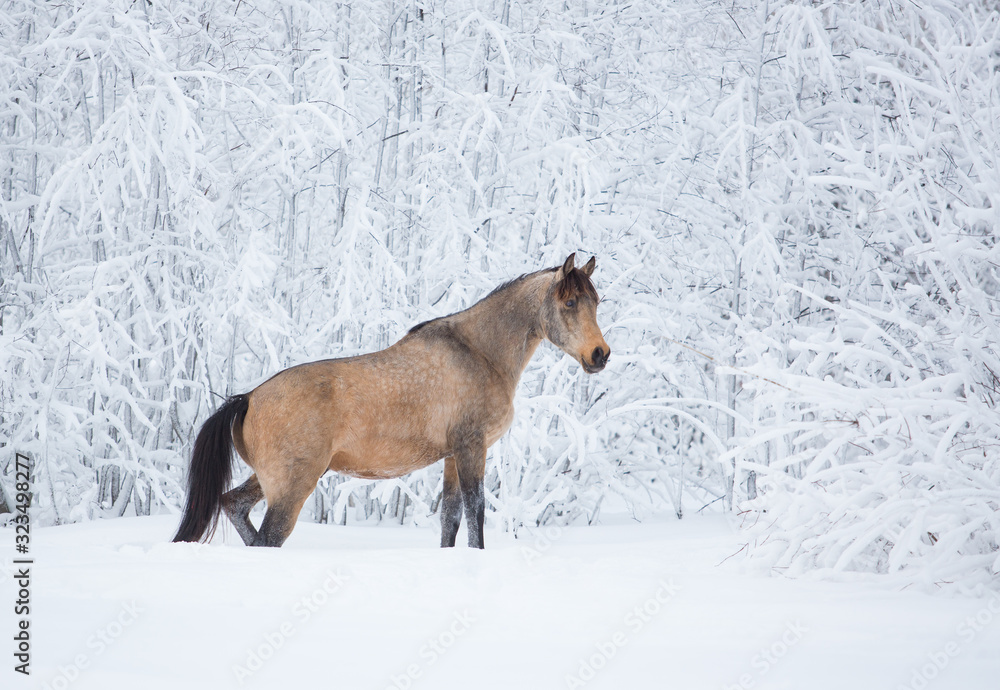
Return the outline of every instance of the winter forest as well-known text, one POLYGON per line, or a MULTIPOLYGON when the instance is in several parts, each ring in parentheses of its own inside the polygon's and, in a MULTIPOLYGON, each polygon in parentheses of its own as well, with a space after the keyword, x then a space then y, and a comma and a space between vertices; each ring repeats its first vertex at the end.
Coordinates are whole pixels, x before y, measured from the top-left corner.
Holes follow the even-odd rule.
MULTIPOLYGON (((743 532, 746 562, 762 571, 835 577, 876 572, 926 590, 995 588, 1000 580, 1000 251, 1000 16, 993 1, 568 2, 550 0, 6 0, 0 16, 0 511, 11 512, 15 451, 33 459, 36 525, 177 512, 196 428, 228 394, 245 392, 288 365, 384 349, 418 322, 467 308, 505 280, 577 257, 597 256, 598 320, 614 353, 606 371, 590 377, 552 345, 541 346, 519 384, 514 425, 487 457, 487 523, 508 532, 541 525, 594 524, 607 512, 635 516, 726 512, 743 532)), ((327 474, 308 502, 302 518, 324 523, 437 524, 442 478, 440 463, 397 480, 372 481, 327 474)))

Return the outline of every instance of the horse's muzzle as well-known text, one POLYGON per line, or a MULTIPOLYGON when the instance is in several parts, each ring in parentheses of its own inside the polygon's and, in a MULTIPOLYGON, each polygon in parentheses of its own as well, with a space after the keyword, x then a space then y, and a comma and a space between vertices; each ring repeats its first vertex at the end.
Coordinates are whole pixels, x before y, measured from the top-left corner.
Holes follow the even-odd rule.
POLYGON ((589 364, 585 359, 581 358, 581 363, 585 371, 590 374, 596 373, 604 369, 610 357, 610 348, 606 351, 600 347, 596 347, 591 355, 591 361, 589 364))

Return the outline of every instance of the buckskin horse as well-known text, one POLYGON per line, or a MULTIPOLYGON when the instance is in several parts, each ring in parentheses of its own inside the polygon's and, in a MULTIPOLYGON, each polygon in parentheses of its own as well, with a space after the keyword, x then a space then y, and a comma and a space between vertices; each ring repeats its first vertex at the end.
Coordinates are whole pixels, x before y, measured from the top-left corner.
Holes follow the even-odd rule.
POLYGON ((596 260, 594 256, 581 268, 575 267, 572 253, 561 266, 530 273, 503 284, 468 309, 414 326, 403 338, 385 350, 358 356, 313 362, 285 369, 248 393, 232 396, 206 421, 197 435, 189 467, 187 500, 181 523, 172 541, 198 541, 212 534, 223 509, 247 546, 281 546, 292 531, 301 508, 327 470, 375 479, 398 477, 444 458, 441 546, 454 546, 464 507, 470 547, 484 548, 484 477, 487 449, 505 433, 513 420, 513 398, 520 376, 542 339, 546 339, 577 360, 588 374, 602 371, 611 353, 595 318, 599 298, 591 279, 596 260), (232 473, 232 449, 255 471, 245 483, 226 492, 232 473), (250 510, 263 499, 268 505, 259 530, 249 520, 250 510))

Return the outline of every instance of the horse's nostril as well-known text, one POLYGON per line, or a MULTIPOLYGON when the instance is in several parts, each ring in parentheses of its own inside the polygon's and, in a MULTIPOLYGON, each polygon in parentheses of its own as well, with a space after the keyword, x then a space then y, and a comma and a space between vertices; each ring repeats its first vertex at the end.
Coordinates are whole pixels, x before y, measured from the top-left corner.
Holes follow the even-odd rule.
POLYGON ((608 356, 601 347, 596 347, 592 354, 592 360, 595 366, 603 366, 607 363, 608 356))

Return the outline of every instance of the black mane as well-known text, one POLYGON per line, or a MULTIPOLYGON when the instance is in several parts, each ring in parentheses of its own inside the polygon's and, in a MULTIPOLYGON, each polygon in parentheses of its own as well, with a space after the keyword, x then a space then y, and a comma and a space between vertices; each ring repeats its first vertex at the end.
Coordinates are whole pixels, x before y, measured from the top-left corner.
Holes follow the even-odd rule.
MULTIPOLYGON (((432 322, 438 320, 435 318, 419 323, 411 328, 406 334, 411 334, 418 331, 432 322)), ((442 318, 441 316, 437 318, 442 318)))
POLYGON ((558 271, 557 267, 547 269, 543 269, 539 271, 531 273, 526 273, 503 283, 494 289, 482 299, 487 299, 496 295, 504 291, 519 282, 530 276, 538 273, 553 272, 558 271))
MULTIPOLYGON (((560 269, 554 266, 553 268, 543 269, 533 273, 526 273, 505 282, 495 288, 479 301, 491 298, 499 294, 528 277, 538 273, 555 272, 560 269)), ((416 324, 408 332, 408 334, 415 333, 433 322, 446 317, 439 317, 416 324)))

